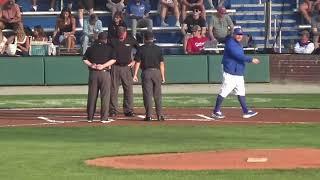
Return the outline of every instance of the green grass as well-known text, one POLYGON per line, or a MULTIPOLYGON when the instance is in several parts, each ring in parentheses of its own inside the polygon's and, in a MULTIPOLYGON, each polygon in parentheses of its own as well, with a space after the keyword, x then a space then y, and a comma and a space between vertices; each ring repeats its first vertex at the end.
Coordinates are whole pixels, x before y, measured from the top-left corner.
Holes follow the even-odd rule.
MULTIPOLYGON (((56 127, 42 128, 0 128, 0 179, 7 180, 139 180, 160 180, 167 179, 174 180, 178 179, 191 180, 290 180, 311 180, 320 179, 320 170, 316 169, 278 170, 258 170, 198 171, 171 171, 121 170, 93 167, 89 167, 84 164, 84 160, 102 156, 170 152, 182 152, 248 148, 286 148, 303 147, 320 148, 320 125, 286 125, 222 126, 151 126, 89 127, 67 128, 56 127)), ((86 101, 86 95, 43 95, 41 96, 0 96, 0 108, 60 107, 85 107, 86 101)), ((255 107, 280 107, 303 108, 320 108, 320 94, 302 94, 298 95, 248 95, 248 104, 255 107)), ((198 95, 192 94, 180 95, 164 95, 164 106, 171 107, 211 107, 215 100, 216 95, 202 94, 198 95)), ((224 106, 239 106, 236 97, 230 97, 224 102, 224 106)), ((136 106, 142 106, 142 100, 140 95, 134 99, 136 106)))
MULTIPOLYGON (((0 96, 0 108, 12 108, 49 107, 86 107, 86 95, 29 95, 23 96, 22 94, 18 96, 0 96)), ((254 94, 252 95, 247 95, 247 101, 250 106, 259 107, 271 107, 300 108, 320 108, 320 94, 302 94, 292 95, 280 94, 282 95, 274 94, 268 94, 258 95, 254 94)), ((167 107, 211 107, 215 101, 216 95, 206 94, 167 94, 163 96, 163 105, 167 107)), ((234 96, 230 96, 224 101, 224 106, 239 106, 238 99, 234 96)), ((137 95, 139 96, 135 96, 135 106, 142 106, 142 99, 141 95, 137 95)), ((120 105, 122 101, 122 96, 119 100, 120 105)))
POLYGON ((1 159, 0 174, 1 179, 19 180, 23 179, 32 180, 98 180, 110 179, 129 180, 152 179, 156 180, 171 179, 184 179, 188 180, 199 179, 237 179, 241 180, 258 179, 268 180, 273 179, 293 180, 306 179, 320 179, 320 170, 291 170, 275 171, 269 170, 263 171, 259 170, 255 171, 240 170, 234 171, 172 171, 120 170, 91 167, 85 165, 84 160, 96 157, 130 154, 135 154, 169 152, 181 152, 249 148, 309 147, 320 148, 320 143, 317 139, 320 134, 320 126, 308 125, 284 125, 282 126, 213 126, 209 127, 205 126, 186 127, 168 126, 139 126, 117 127, 93 127, 71 128, 0 128, 0 135, 1 139, 0 144, 1 149, 0 154, 1 159))

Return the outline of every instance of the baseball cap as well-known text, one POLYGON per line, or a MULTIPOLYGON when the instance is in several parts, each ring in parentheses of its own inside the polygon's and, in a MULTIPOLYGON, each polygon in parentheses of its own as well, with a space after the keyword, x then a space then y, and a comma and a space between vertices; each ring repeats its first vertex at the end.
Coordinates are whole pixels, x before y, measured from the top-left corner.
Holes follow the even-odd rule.
POLYGON ((241 28, 234 28, 233 34, 236 35, 243 35, 244 34, 241 28))

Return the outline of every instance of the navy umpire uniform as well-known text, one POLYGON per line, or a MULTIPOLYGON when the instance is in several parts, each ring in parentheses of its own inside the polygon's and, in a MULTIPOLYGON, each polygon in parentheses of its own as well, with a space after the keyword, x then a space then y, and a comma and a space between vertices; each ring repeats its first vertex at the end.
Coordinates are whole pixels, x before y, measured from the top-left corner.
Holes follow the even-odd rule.
POLYGON ((105 123, 109 121, 108 117, 109 115, 110 88, 111 83, 110 70, 111 65, 116 62, 115 58, 115 54, 113 48, 109 45, 107 45, 107 33, 103 32, 99 33, 97 42, 95 44, 88 48, 83 57, 83 62, 88 66, 89 72, 88 89, 87 112, 87 119, 89 123, 93 121, 99 90, 100 92, 101 103, 100 118, 102 123, 105 123))
POLYGON ((138 82, 137 74, 140 67, 142 71, 141 75, 143 96, 143 100, 146 113, 145 121, 152 121, 152 98, 154 98, 157 117, 158 120, 165 120, 162 111, 162 103, 161 84, 165 82, 165 78, 164 71, 165 71, 164 60, 160 47, 154 44, 153 41, 154 37, 152 32, 148 31, 144 34, 145 44, 139 48, 135 56, 135 61, 136 61, 133 81, 138 82))
POLYGON ((116 53, 116 57, 117 61, 112 67, 111 72, 111 88, 110 111, 110 116, 115 116, 118 112, 118 96, 119 86, 122 85, 123 91, 123 107, 124 115, 130 117, 134 116, 133 105, 133 77, 132 79, 133 74, 131 69, 134 64, 132 56, 132 52, 133 48, 137 49, 139 47, 139 43, 133 37, 128 35, 126 27, 119 26, 118 31, 118 38, 114 38, 110 40, 111 45, 114 49, 116 53))

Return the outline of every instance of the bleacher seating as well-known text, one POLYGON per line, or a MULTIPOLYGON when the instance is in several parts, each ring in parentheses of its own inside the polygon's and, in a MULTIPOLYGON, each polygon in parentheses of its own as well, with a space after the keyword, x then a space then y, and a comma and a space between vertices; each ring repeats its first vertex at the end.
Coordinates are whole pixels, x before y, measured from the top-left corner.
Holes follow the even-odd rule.
MULTIPOLYGON (((262 4, 259 4, 260 0, 226 0, 228 11, 236 24, 242 26, 245 32, 250 33, 253 37, 254 43, 258 48, 262 48, 264 45, 265 28, 264 13, 264 3, 267 0, 261 0, 262 4)), ((295 10, 297 6, 296 0, 272 0, 272 19, 282 20, 282 36, 283 44, 289 44, 298 39, 298 35, 299 28, 303 28, 297 25, 297 21, 299 18, 299 14, 295 10)), ((175 18, 172 16, 168 16, 168 21, 171 26, 167 27, 160 27, 160 19, 156 8, 157 1, 151 1, 153 9, 151 13, 154 23, 155 38, 157 39, 157 43, 165 48, 165 52, 169 54, 179 54, 184 52, 181 49, 182 44, 181 43, 182 36, 179 27, 174 27, 175 18)), ((49 4, 47 0, 38 0, 39 4, 41 5, 38 12, 28 12, 31 6, 29 1, 20 0, 18 3, 22 4, 23 14, 23 18, 26 25, 32 28, 34 26, 39 24, 43 27, 45 31, 49 33, 53 32, 56 18, 60 11, 51 12, 47 11, 49 4)), ((105 6, 105 0, 101 0, 101 8, 95 11, 95 12, 103 22, 104 28, 107 32, 107 26, 111 21, 110 12, 106 11, 105 6)), ((216 12, 216 10, 207 10, 207 14, 210 15, 216 12)), ((77 34, 80 35, 81 29, 77 24, 77 34)), ((147 28, 141 28, 137 31, 143 31, 147 28)), ((78 12, 72 11, 74 15, 78 12)), ((273 31, 271 35, 275 35, 273 31)))

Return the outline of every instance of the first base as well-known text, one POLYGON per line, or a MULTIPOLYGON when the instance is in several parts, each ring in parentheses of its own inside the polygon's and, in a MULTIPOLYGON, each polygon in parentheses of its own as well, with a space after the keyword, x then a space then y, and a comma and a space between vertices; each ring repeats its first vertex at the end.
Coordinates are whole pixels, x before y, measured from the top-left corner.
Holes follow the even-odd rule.
POLYGON ((247 160, 248 163, 261 163, 269 161, 267 160, 269 159, 265 157, 257 158, 249 157, 247 160))

